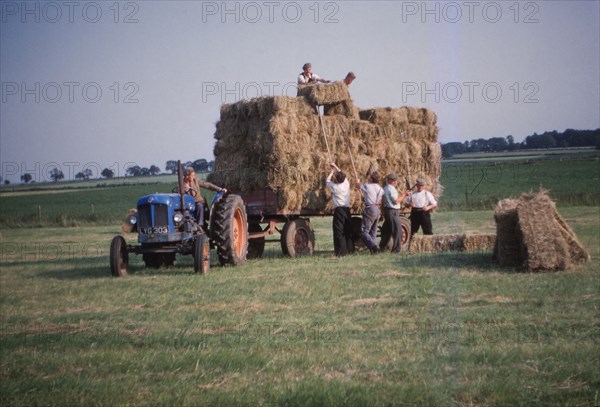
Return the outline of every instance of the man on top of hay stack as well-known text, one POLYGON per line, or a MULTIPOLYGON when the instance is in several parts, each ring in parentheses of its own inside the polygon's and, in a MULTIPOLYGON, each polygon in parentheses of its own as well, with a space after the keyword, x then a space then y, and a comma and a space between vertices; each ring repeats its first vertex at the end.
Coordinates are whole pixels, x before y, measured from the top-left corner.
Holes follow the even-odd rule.
POLYGON ((333 220, 333 228, 334 250, 335 255, 340 257, 349 254, 349 250, 352 246, 352 226, 350 208, 350 185, 345 174, 339 169, 335 163, 330 163, 331 171, 327 178, 326 183, 327 187, 332 193, 332 197, 334 209, 333 220))
POLYGON ((411 221, 411 237, 417 233, 420 227, 422 227, 424 235, 433 235, 432 224, 430 215, 430 211, 437 207, 437 202, 433 194, 425 189, 426 185, 426 181, 420 177, 416 183, 417 191, 410 194, 407 198, 406 202, 411 204, 411 213, 410 217, 411 221))
POLYGON ((316 74, 312 74, 312 67, 311 63, 306 63, 302 67, 303 71, 298 77, 298 96, 300 96, 300 89, 305 86, 314 85, 318 83, 330 83, 329 79, 328 81, 321 78, 316 74))
POLYGON ((348 72, 348 73, 343 81, 348 87, 356 78, 356 75, 352 72, 348 72))

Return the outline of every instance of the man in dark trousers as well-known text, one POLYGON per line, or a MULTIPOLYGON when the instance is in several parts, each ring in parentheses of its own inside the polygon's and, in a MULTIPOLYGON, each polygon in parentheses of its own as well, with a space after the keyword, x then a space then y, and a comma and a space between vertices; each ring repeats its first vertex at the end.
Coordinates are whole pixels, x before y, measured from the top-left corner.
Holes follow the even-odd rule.
POLYGON ((397 190, 397 174, 394 171, 387 176, 387 183, 384 189, 383 203, 384 221, 382 228, 382 233, 380 244, 380 251, 386 250, 389 240, 393 239, 392 253, 400 253, 402 244, 402 230, 400 218, 400 212, 403 202, 411 191, 406 191, 400 196, 397 190))
POLYGON ((333 225, 334 252, 336 256, 344 256, 348 254, 352 251, 352 226, 350 210, 350 185, 344 173, 339 169, 335 163, 330 163, 331 171, 327 178, 326 187, 331 191, 334 208, 333 225))
POLYGON ((430 211, 437 207, 437 202, 433 194, 425 189, 426 183, 424 179, 420 178, 417 181, 417 191, 410 194, 407 200, 411 206, 411 213, 410 217, 411 221, 411 237, 417 233, 420 227, 422 227, 424 235, 433 235, 430 211))

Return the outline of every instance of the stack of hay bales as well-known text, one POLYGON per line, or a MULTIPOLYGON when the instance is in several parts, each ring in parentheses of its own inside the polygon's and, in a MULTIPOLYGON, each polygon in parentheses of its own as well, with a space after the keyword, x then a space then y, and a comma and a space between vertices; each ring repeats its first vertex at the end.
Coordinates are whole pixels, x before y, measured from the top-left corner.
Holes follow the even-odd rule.
POLYGON ((543 271, 564 270, 573 265, 586 263, 589 259, 589 255, 577 239, 573 232, 559 215, 554 204, 545 190, 536 193, 523 194, 517 199, 506 199, 499 202, 494 213, 497 229, 496 241, 494 251, 494 257, 501 265, 514 266, 521 266, 530 271, 543 271))
POLYGON ((410 242, 409 253, 441 253, 454 251, 463 252, 479 252, 492 250, 495 246, 495 240, 496 236, 492 234, 454 234, 450 235, 414 235, 410 242))
MULTIPOLYGON (((364 181, 369 170, 377 170, 382 176, 394 170, 400 177, 399 188, 403 189, 405 181, 412 186, 418 177, 426 178, 433 193, 438 197, 443 191, 439 181, 441 173, 441 149, 437 141, 438 131, 435 114, 429 110, 404 107, 395 109, 379 108, 350 113, 346 109, 351 103, 347 87, 342 81, 330 84, 312 86, 301 89, 302 97, 261 97, 222 106, 215 134, 216 143, 214 148, 215 162, 214 171, 209 177, 210 181, 241 194, 269 188, 277 192, 279 210, 293 212, 301 209, 323 213, 333 213, 333 208, 330 194, 325 185, 325 179, 330 170, 327 144, 333 159, 346 174, 353 185, 354 178, 349 151, 352 155, 359 176, 364 181), (329 114, 320 118, 314 104, 327 106, 329 114), (333 114, 337 109, 344 114, 333 114)), ((351 210, 357 214, 362 208, 361 195, 353 188, 351 196, 351 210)))

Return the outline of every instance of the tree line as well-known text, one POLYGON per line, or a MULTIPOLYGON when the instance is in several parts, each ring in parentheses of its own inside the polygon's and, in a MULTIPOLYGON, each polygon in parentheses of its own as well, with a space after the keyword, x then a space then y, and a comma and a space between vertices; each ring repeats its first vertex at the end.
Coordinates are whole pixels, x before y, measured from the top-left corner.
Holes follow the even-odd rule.
POLYGON ((442 152, 444 158, 449 158, 456 154, 466 153, 512 151, 534 149, 560 148, 579 147, 594 147, 600 150, 600 129, 592 130, 580 130, 568 129, 563 132, 549 131, 539 134, 535 133, 527 137, 521 142, 515 142, 512 134, 505 137, 495 137, 487 139, 480 138, 469 141, 459 142, 451 142, 441 144, 442 152))
MULTIPOLYGON (((149 167, 141 167, 137 165, 131 165, 125 169, 125 176, 136 177, 158 175, 162 172, 158 166, 152 165, 149 167)), ((214 166, 214 161, 208 161, 205 159, 198 159, 194 161, 188 161, 182 164, 183 168, 192 167, 197 172, 211 172, 214 166)), ((54 183, 65 179, 64 173, 58 168, 52 168, 47 175, 54 183)), ((86 168, 75 175, 75 180, 87 180, 92 178, 94 174, 90 168, 86 168)), ((165 173, 177 174, 177 160, 167 160, 165 167, 165 173)), ((110 179, 115 176, 114 169, 106 168, 101 171, 100 177, 110 179)), ((31 173, 24 173, 20 178, 21 182, 26 184, 35 182, 31 173)), ((4 180, 5 185, 11 184, 9 180, 4 180)), ((1 183, 3 178, 0 178, 1 183)))

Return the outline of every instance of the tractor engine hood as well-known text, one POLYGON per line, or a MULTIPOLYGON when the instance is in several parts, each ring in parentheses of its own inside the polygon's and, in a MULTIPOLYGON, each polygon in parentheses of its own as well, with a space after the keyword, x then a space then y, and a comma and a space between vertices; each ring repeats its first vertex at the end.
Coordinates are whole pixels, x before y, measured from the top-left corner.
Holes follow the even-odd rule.
MULTIPOLYGON (((157 194, 152 194, 141 197, 137 202, 138 207, 149 204, 154 205, 165 205, 175 210, 181 210, 181 198, 179 194, 171 193, 173 194, 155 193, 157 194)), ((193 211, 195 207, 195 203, 193 197, 189 195, 184 195, 185 204, 188 211, 193 211)))

